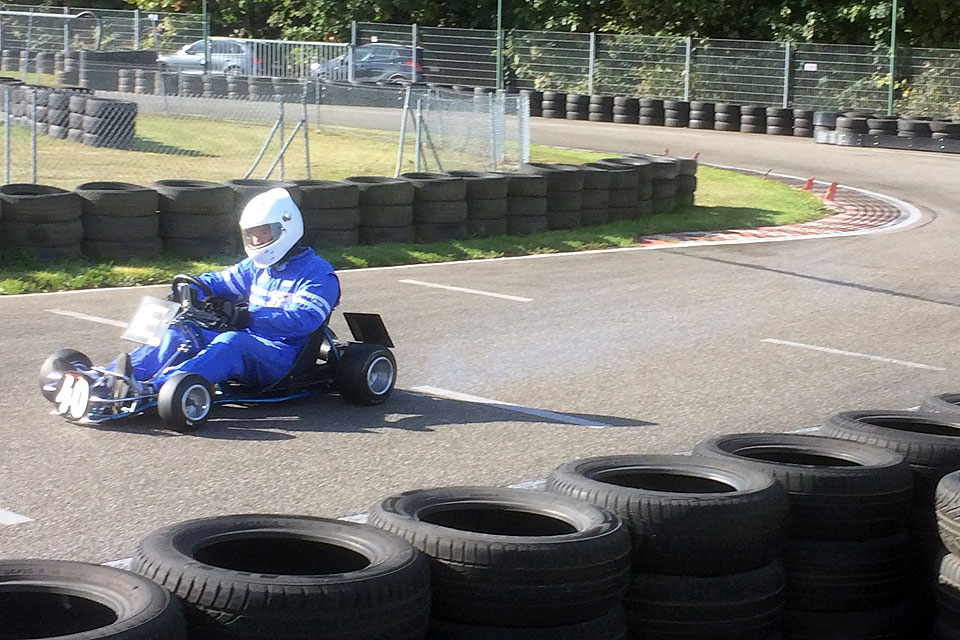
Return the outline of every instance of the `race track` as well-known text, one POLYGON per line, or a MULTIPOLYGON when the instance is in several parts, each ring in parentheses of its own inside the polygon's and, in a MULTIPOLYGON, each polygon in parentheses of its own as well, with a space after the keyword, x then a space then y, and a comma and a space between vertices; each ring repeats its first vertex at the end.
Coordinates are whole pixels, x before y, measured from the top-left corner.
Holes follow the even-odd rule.
MULTIPOLYGON (((537 143, 620 152, 699 153, 704 162, 834 180, 897 197, 921 208, 923 220, 905 231, 844 238, 603 253, 343 272, 343 310, 381 312, 398 346, 399 390, 384 408, 355 408, 334 397, 267 407, 227 409, 197 435, 180 436, 156 429, 156 421, 146 418, 114 428, 81 428, 50 415, 36 388, 36 371, 46 355, 63 346, 77 347, 102 363, 124 348, 118 327, 55 313, 65 311, 125 322, 141 296, 158 288, 0 298, 0 440, 0 509, 31 519, 0 527, 0 556, 108 561, 129 556, 136 541, 155 527, 194 517, 247 511, 339 516, 365 511, 376 499, 412 488, 465 484, 508 484, 541 477, 570 458, 613 453, 682 452, 710 435, 747 431, 784 431, 811 426, 840 409, 913 407, 932 393, 960 390, 957 374, 960 291, 956 260, 960 231, 960 156, 834 147, 792 138, 535 119, 532 130, 537 143), (458 393, 561 414, 553 418, 465 400, 458 393)), ((333 328, 348 333, 338 316, 333 328)))

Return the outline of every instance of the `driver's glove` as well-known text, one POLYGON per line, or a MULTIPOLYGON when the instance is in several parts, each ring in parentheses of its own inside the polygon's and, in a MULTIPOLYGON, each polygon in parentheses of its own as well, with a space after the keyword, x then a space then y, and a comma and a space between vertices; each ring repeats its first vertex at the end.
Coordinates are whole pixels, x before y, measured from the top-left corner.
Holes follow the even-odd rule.
POLYGON ((230 329, 241 330, 248 327, 250 314, 245 305, 240 305, 233 303, 225 299, 219 309, 216 310, 217 314, 225 326, 230 329))

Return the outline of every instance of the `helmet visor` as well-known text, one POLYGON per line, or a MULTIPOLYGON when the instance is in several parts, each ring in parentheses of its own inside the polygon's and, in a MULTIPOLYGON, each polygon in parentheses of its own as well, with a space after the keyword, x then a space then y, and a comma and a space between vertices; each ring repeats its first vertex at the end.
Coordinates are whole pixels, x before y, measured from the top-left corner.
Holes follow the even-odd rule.
POLYGON ((271 223, 243 229, 243 241, 246 248, 257 250, 270 245, 279 239, 283 231, 283 227, 281 223, 271 223))

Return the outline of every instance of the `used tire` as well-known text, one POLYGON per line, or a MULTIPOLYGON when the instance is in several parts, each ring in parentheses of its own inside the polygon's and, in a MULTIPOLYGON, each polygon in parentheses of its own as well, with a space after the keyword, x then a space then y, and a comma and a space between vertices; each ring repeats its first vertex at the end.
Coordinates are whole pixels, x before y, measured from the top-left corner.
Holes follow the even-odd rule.
POLYGON ((508 209, 507 197, 495 199, 485 199, 467 200, 468 212, 468 220, 498 220, 506 217, 508 209))
POLYGON ((239 216, 248 203, 256 196, 276 188, 281 188, 286 191, 297 206, 301 206, 301 195, 299 186, 295 182, 274 180, 254 179, 230 179, 223 183, 234 192, 234 210, 239 216))
POLYGON ((943 476, 937 484, 935 498, 935 509, 939 536, 944 546, 951 553, 955 555, 960 554, 960 471, 954 471, 943 476))
POLYGON ((539 163, 524 163, 519 170, 523 173, 546 176, 548 192, 575 192, 583 189, 584 182, 583 169, 575 165, 539 163))
POLYGON ((228 186, 213 182, 194 180, 160 180, 150 185, 159 195, 159 209, 166 212, 209 216, 233 212, 234 202, 234 193, 228 186))
POLYGON ((616 513, 629 528, 633 541, 633 570, 637 572, 695 576, 712 576, 750 570, 769 564, 779 557, 785 537, 787 512, 787 496, 782 486, 768 475, 735 461, 668 455, 635 455, 590 458, 564 464, 552 472, 547 480, 547 490, 595 504, 616 513))
POLYGON ((311 517, 251 514, 215 517, 183 522, 153 531, 137 547, 132 564, 134 571, 160 583, 184 601, 193 638, 259 638, 274 637, 282 627, 282 638, 330 638, 334 640, 417 639, 426 634, 429 612, 429 570, 425 559, 412 545, 367 525, 311 517))
POLYGON ((156 214, 159 208, 159 196, 153 189, 123 182, 88 182, 77 186, 74 190, 81 199, 82 211, 84 215, 91 215, 121 217, 136 217, 156 214))
POLYGON ((359 235, 361 244, 374 245, 389 243, 411 243, 415 241, 415 232, 412 224, 401 226, 367 226, 361 225, 359 228, 359 235))
POLYGON ((50 402, 54 402, 59 392, 63 374, 67 372, 90 369, 93 365, 91 360, 84 353, 71 349, 61 349, 49 356, 41 366, 39 376, 39 384, 42 395, 50 402))
POLYGON ((417 241, 422 243, 445 242, 450 241, 463 240, 467 238, 469 234, 469 229, 465 218, 463 222, 431 223, 415 223, 415 229, 417 241))
POLYGON ((413 206, 415 224, 460 224, 466 222, 469 212, 467 200, 449 201, 416 201, 413 206))
POLYGON ((434 617, 472 624, 539 627, 575 624, 602 616, 619 603, 628 584, 630 541, 625 527, 616 516, 597 507, 562 496, 516 489, 457 487, 405 492, 376 504, 370 512, 370 523, 403 537, 426 553, 431 562, 434 617))
POLYGON ((138 240, 109 240, 84 238, 81 244, 83 254, 95 258, 114 260, 119 259, 124 260, 156 257, 163 250, 163 240, 157 237, 138 240))
POLYGON ((99 565, 55 560, 0 560, 0 616, 3 620, 3 637, 8 638, 60 638, 74 640, 138 640, 142 639, 187 640, 186 626, 180 602, 160 586, 143 577, 127 571, 99 565))
POLYGON ((222 240, 228 237, 231 241, 239 236, 240 230, 236 216, 231 213, 205 216, 161 211, 159 215, 159 236, 166 238, 191 239, 209 239, 222 240))
POLYGON ((901 455, 882 449, 820 437, 789 434, 736 434, 717 437, 698 444, 694 450, 695 455, 736 459, 779 480, 787 491, 789 499, 788 535, 792 538, 806 538, 826 540, 860 540, 896 533, 904 526, 911 502, 911 480, 908 466, 901 455))
POLYGON ((538 174, 512 173, 506 174, 508 181, 508 197, 528 197, 543 198, 547 195, 548 187, 548 183, 546 177, 538 174))
POLYGON ((344 179, 345 183, 356 185, 360 192, 360 205, 407 205, 412 204, 414 197, 414 187, 409 181, 377 176, 355 176, 344 179))
POLYGON ((920 408, 921 412, 926 413, 945 414, 960 417, 960 394, 942 394, 929 397, 923 403, 920 408))
POLYGON ((348 209, 358 207, 361 193, 356 185, 342 182, 322 180, 293 180, 293 184, 297 185, 301 193, 300 205, 305 209, 348 209))
POLYGON ((25 247, 69 247, 78 245, 83 236, 83 226, 80 220, 41 223, 19 222, 14 220, 0 219, 0 230, 4 244, 25 247))
POLYGON ((618 605, 601 617, 574 625, 542 627, 496 627, 488 625, 470 625, 439 620, 432 620, 427 640, 628 640, 628 630, 623 608, 618 605))
POLYGON ((544 197, 510 196, 507 199, 507 217, 520 216, 524 216, 545 217, 547 212, 547 199, 544 197))
POLYGON ((156 213, 135 217, 129 216, 125 217, 108 215, 85 214, 82 219, 83 238, 87 239, 111 241, 115 242, 148 240, 159 237, 160 220, 156 213))
POLYGON ((35 184, 15 183, 0 186, 0 207, 2 207, 2 221, 9 221, 39 223, 50 223, 63 222, 80 219, 81 213, 81 202, 77 194, 55 187, 35 184))
POLYGON ((467 195, 467 188, 466 181, 460 178, 443 174, 429 173, 414 173, 400 174, 401 178, 410 182, 414 187, 414 202, 450 202, 463 201, 467 195))
POLYGON ((213 406, 212 397, 212 384, 200 375, 191 373, 179 373, 166 380, 160 388, 157 397, 157 407, 160 418, 170 429, 180 432, 190 432, 198 430, 208 419, 213 406))
POLYGON ((313 209, 304 207, 301 211, 306 231, 327 230, 355 230, 359 227, 360 215, 358 207, 338 209, 313 209))
POLYGON ((509 184, 508 178, 502 174, 489 172, 467 171, 455 171, 446 172, 451 176, 463 179, 466 184, 466 199, 471 200, 482 200, 501 199, 507 196, 509 184))

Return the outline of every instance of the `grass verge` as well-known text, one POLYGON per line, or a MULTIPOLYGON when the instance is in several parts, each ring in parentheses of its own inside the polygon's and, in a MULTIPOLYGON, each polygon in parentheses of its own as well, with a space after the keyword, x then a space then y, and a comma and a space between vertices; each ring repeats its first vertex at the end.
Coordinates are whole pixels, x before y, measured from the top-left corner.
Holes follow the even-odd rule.
MULTIPOLYGON (((778 182, 702 166, 698 173, 697 205, 638 220, 613 222, 602 226, 519 236, 510 236, 431 244, 394 244, 326 249, 318 251, 338 269, 450 261, 635 246, 644 235, 682 231, 699 231, 779 225, 809 221, 829 214, 820 201, 809 194, 796 191, 778 182)), ((22 261, 0 260, 0 294, 10 294, 135 285, 167 282, 175 274, 217 270, 236 262, 239 256, 224 256, 204 261, 191 261, 165 255, 151 260, 134 260, 127 263, 100 263, 85 260, 43 265, 22 261)), ((609 154, 536 147, 532 151, 533 160, 543 162, 587 162, 609 154)))

